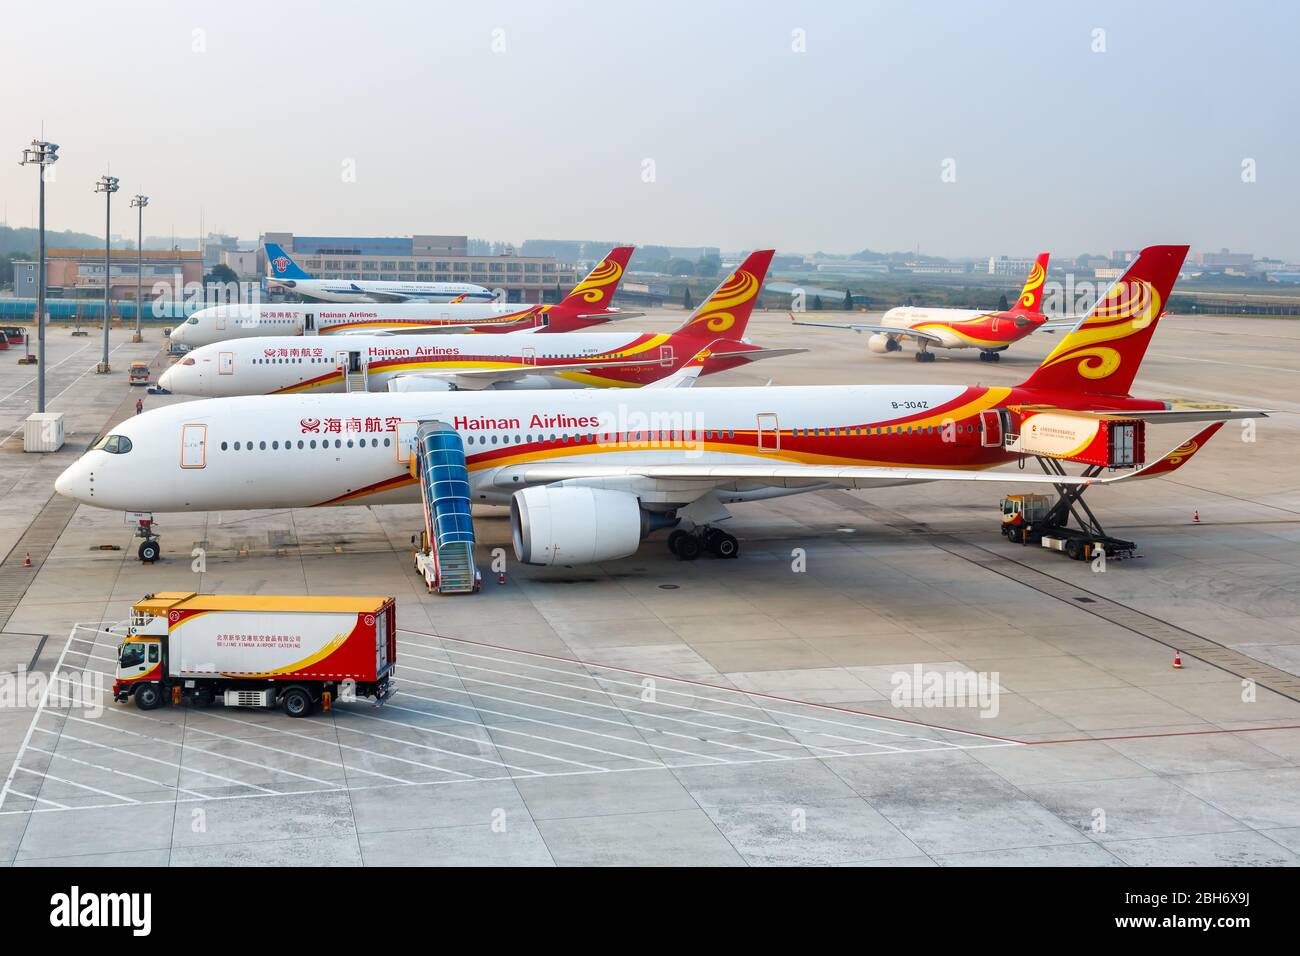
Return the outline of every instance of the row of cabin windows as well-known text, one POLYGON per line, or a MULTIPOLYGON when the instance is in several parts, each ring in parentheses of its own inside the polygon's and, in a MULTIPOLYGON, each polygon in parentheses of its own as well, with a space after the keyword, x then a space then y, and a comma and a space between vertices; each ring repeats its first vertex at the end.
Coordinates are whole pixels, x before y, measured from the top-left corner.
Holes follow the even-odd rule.
MULTIPOLYGON (((265 357, 252 359, 252 364, 339 364, 334 356, 317 356, 315 357, 265 357)), ((501 355, 460 355, 445 357, 461 361, 520 361, 520 356, 501 355)), ((591 354, 567 354, 565 355, 549 355, 542 357, 548 359, 579 359, 592 358, 591 354)), ((422 356, 411 356, 411 358, 425 358, 422 356)), ((403 356, 394 356, 394 358, 406 358, 403 356)))
MULTIPOLYGON (((380 438, 341 439, 334 439, 332 447, 329 439, 319 439, 319 447, 323 449, 333 449, 360 447, 380 447, 380 438)), ((290 450, 294 448, 301 449, 317 449, 318 439, 297 439, 296 443, 292 440, 280 441, 274 440, 269 443, 270 450, 290 450)), ((219 448, 224 451, 232 447, 236 451, 268 450, 268 442, 262 441, 255 443, 251 441, 244 442, 238 441, 231 443, 222 441, 219 448)), ((383 437, 382 442, 383 447, 391 447, 391 437, 383 437)))
MULTIPOLYGON (((812 428, 792 429, 793 437, 870 436, 908 434, 942 434, 946 426, 878 426, 872 427, 812 428)), ((955 424, 956 431, 960 433, 975 433, 977 429, 975 424, 955 424)))
MULTIPOLYGON (((565 443, 596 442, 597 433, 575 434, 557 433, 534 435, 530 433, 522 435, 500 435, 469 435, 464 439, 468 445, 506 445, 548 441, 565 443)), ((890 434, 932 434, 942 431, 942 426, 889 426, 891 427, 792 429, 791 434, 796 437, 856 436, 890 434)), ((735 430, 707 430, 701 433, 670 430, 667 434, 667 441, 734 438, 735 430)), ((379 447, 380 438, 341 439, 335 438, 332 448, 379 447)), ((255 450, 255 442, 220 443, 221 450, 255 450)), ((626 440, 631 442, 652 441, 652 433, 630 432, 626 440)), ((295 446, 299 449, 317 449, 318 439, 298 439, 295 446)), ((977 430, 974 424, 957 425, 957 430, 973 433, 977 430)), ((283 450, 290 450, 295 447, 294 441, 286 439, 283 443, 283 450)), ((331 449, 330 439, 320 439, 319 448, 331 449)), ((281 450, 281 441, 273 440, 270 444, 270 450, 281 450)), ((256 443, 256 450, 268 450, 268 442, 262 441, 256 443)), ((383 447, 391 447, 391 437, 383 437, 383 447)), ((126 450, 130 449, 129 441, 121 437, 126 450)), ((108 442, 105 438, 98 447, 102 447, 108 442)))

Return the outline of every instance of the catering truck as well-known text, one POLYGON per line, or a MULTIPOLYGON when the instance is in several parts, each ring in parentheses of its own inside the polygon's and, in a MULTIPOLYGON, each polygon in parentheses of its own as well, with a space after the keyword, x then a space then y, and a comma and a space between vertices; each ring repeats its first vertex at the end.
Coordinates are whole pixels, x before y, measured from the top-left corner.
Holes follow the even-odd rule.
POLYGON ((283 708, 290 717, 308 717, 318 705, 327 711, 334 700, 368 697, 381 704, 393 694, 396 642, 394 597, 219 595, 184 592, 164 592, 147 596, 132 607, 131 619, 108 629, 121 638, 112 696, 121 704, 133 698, 140 709, 149 710, 167 703, 209 705, 219 698, 225 706, 283 708))

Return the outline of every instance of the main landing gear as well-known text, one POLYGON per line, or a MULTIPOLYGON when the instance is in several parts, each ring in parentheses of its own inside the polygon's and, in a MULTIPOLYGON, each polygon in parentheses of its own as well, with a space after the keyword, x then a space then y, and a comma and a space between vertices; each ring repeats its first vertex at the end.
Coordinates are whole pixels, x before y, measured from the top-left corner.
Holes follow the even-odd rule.
POLYGON ((923 348, 915 352, 915 360, 918 362, 931 362, 935 361, 935 354, 923 348))
POLYGON ((682 561, 693 561, 706 551, 718 558, 731 559, 738 557, 740 548, 738 540, 730 534, 715 528, 705 527, 692 530, 676 529, 668 537, 668 549, 682 561))
POLYGON ((996 362, 1000 361, 1000 352, 991 350, 981 350, 978 357, 983 361, 996 362))

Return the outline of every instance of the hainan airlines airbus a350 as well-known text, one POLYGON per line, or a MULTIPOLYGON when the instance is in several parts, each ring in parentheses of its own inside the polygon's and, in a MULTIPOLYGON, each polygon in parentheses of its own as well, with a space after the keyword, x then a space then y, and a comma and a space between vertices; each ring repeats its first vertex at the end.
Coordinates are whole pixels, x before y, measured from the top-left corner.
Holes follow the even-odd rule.
POLYGON ((483 286, 462 282, 436 282, 342 279, 318 279, 302 269, 282 247, 274 243, 267 243, 265 247, 269 272, 268 287, 288 289, 310 300, 337 302, 421 302, 446 303, 454 301, 492 302, 494 294, 483 286))
POLYGON ((1187 246, 1155 246, 1144 250, 1127 273, 1019 387, 893 385, 460 393, 320 395, 207 399, 154 410, 123 421, 58 478, 57 492, 97 507, 130 511, 201 511, 419 502, 421 490, 409 467, 410 441, 421 422, 445 422, 463 441, 472 501, 510 504, 516 554, 525 563, 578 564, 630 556, 649 531, 679 523, 705 530, 728 516, 726 505, 832 487, 867 489, 931 481, 969 481, 1056 486, 1105 485, 1167 473, 1187 462, 1224 420, 1263 414, 1259 410, 1176 406, 1166 401, 1133 397, 1128 393, 1187 251, 1187 246), (1010 411, 1028 406, 1085 416, 1113 412, 1148 421, 1213 421, 1212 425, 1171 453, 1119 477, 991 471, 1020 457, 1004 441, 1010 411))
POLYGON ((959 349, 978 348, 981 361, 998 361, 1000 354, 1012 344, 1039 330, 1050 332, 1067 331, 1078 324, 1079 316, 1051 321, 1040 311, 1049 253, 1040 253, 1015 305, 1010 309, 990 312, 952 308, 896 307, 887 311, 878 324, 842 324, 814 322, 792 318, 796 325, 835 328, 869 334, 868 347, 872 352, 883 354, 900 350, 902 339, 912 339, 917 346, 916 361, 933 361, 935 356, 931 349, 959 349))
POLYGON ((364 391, 424 391, 609 387, 638 387, 670 378, 702 351, 708 350, 700 374, 718 373, 757 360, 806 351, 802 349, 764 349, 742 339, 774 250, 751 254, 674 333, 660 334, 629 332, 424 336, 359 334, 333 337, 325 342, 297 337, 264 337, 232 340, 195 349, 162 374, 158 384, 172 393, 207 397, 364 391))
POLYGON ((613 320, 643 315, 637 312, 624 312, 610 306, 632 252, 632 247, 616 247, 559 303, 547 305, 516 303, 451 302, 438 306, 425 305, 320 306, 252 304, 214 306, 197 311, 171 332, 171 340, 191 348, 235 339, 264 336, 341 335, 360 333, 404 332, 409 334, 482 333, 573 331, 613 320))

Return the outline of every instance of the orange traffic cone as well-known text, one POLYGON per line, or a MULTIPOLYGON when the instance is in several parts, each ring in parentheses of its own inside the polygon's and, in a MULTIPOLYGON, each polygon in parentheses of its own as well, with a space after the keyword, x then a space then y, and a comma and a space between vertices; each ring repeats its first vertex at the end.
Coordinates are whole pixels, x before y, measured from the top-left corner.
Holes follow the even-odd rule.
POLYGON ((1174 659, 1172 666, 1175 669, 1182 669, 1183 665, 1180 653, 1176 651, 1174 659))
POLYGON ((25 553, 25 556, 23 564, 24 567, 31 567, 32 565, 30 553, 25 553))
POLYGON ((1192 518, 1193 523, 1199 523, 1200 519, 1199 518, 1199 510, 1194 510, 1192 518))

